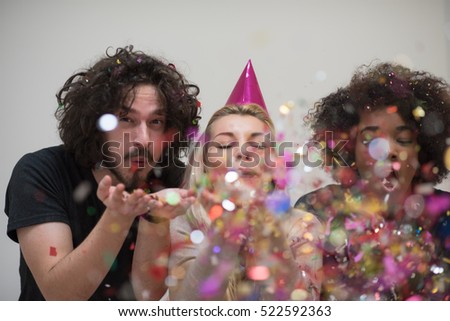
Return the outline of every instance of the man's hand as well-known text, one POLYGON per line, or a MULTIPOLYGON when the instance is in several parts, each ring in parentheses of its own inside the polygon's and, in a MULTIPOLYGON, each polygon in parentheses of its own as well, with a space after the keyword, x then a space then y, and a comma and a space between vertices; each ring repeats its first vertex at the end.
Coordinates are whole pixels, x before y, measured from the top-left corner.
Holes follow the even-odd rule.
POLYGON ((112 186, 112 179, 107 174, 99 183, 97 190, 97 197, 104 203, 108 210, 115 214, 133 217, 133 218, 147 212, 149 209, 149 204, 151 201, 151 196, 147 194, 141 189, 137 189, 130 194, 125 191, 125 186, 121 183, 116 186, 112 186))

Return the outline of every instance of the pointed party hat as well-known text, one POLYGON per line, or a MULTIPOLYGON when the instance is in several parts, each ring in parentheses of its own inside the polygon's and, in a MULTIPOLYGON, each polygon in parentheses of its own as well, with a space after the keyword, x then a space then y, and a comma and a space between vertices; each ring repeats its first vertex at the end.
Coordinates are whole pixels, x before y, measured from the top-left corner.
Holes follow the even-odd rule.
POLYGON ((267 113, 267 109, 257 80, 250 58, 232 92, 226 104, 234 104, 241 105, 250 103, 254 103, 260 105, 267 113))

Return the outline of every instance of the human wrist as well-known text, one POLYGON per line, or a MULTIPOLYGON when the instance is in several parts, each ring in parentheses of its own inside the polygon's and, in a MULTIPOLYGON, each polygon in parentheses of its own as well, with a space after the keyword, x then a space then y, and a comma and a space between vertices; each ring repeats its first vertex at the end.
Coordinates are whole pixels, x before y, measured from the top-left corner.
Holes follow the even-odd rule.
POLYGON ((152 215, 150 211, 140 215, 139 217, 144 220, 150 223, 154 224, 158 224, 168 222, 169 220, 168 218, 160 217, 152 215))
MULTIPOLYGON (((165 223, 169 221, 169 219, 164 217, 156 216, 152 213, 152 207, 149 205, 148 205, 146 213, 139 215, 140 219, 142 219, 150 223, 155 224, 165 223)), ((150 197, 152 201, 159 201, 159 196, 155 193, 151 193, 153 194, 148 194, 150 197)))

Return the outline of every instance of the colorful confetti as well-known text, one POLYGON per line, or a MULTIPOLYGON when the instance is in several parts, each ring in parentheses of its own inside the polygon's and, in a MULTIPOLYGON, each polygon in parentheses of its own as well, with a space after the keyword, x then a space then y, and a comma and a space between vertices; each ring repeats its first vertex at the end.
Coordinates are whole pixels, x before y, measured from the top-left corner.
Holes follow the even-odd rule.
POLYGON ((97 127, 100 131, 105 132, 111 131, 115 129, 118 125, 118 120, 116 116, 112 114, 104 114, 98 119, 97 123, 97 127))

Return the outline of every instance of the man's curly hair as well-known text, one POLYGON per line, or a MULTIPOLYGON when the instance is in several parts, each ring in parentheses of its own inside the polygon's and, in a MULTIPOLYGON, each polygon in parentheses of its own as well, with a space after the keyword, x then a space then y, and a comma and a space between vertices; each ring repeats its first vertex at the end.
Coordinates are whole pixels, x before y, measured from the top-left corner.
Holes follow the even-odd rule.
POLYGON ((360 113, 364 110, 374 110, 391 106, 397 106, 396 110, 405 122, 415 128, 417 135, 417 140, 420 147, 419 154, 420 171, 415 179, 415 183, 428 182, 435 184, 440 182, 448 175, 448 169, 445 165, 444 155, 449 144, 447 143, 450 136, 450 96, 449 85, 444 80, 424 71, 414 71, 401 65, 390 63, 380 63, 373 66, 364 65, 358 68, 348 85, 341 88, 316 102, 305 118, 305 122, 313 131, 313 140, 322 142, 324 154, 333 155, 333 148, 337 141, 343 139, 348 141, 339 154, 338 159, 344 160, 346 164, 333 162, 334 169, 340 166, 353 164, 355 160, 355 138, 350 136, 351 129, 360 122, 360 113), (326 132, 333 132, 334 143, 325 142, 326 132))
POLYGON ((103 134, 97 127, 98 118, 106 113, 115 114, 125 107, 125 100, 132 95, 136 86, 143 84, 153 85, 156 89, 162 106, 165 110, 167 122, 166 129, 176 129, 179 134, 171 149, 173 161, 180 165, 179 158, 183 156, 184 147, 189 147, 188 132, 198 130, 199 111, 197 97, 200 89, 195 85, 188 83, 184 76, 177 71, 173 65, 139 51, 134 51, 132 45, 123 48, 118 48, 113 54, 109 54, 107 48, 106 55, 91 67, 85 70, 72 75, 57 94, 58 108, 55 115, 59 122, 59 133, 66 149, 75 155, 76 162, 83 166, 91 167, 102 160, 102 145, 104 141, 103 134))

